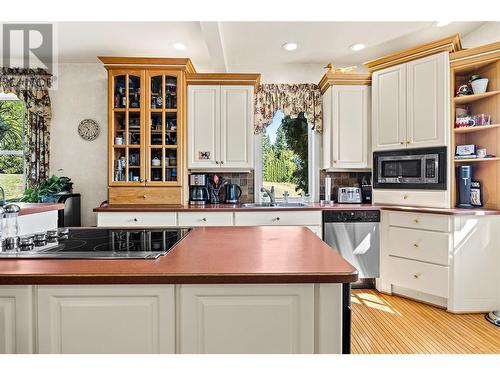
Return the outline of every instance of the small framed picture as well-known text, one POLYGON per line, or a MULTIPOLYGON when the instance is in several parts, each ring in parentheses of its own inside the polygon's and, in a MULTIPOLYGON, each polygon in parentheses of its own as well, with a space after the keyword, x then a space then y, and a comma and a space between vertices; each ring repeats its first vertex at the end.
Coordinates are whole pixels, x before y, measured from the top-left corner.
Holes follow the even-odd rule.
POLYGON ((480 181, 472 181, 471 184, 471 194, 470 192, 471 200, 471 205, 475 206, 476 207, 482 207, 483 203, 482 190, 480 181))
POLYGON ((468 144, 470 145, 457 145, 456 148, 456 155, 459 156, 464 156, 475 155, 476 153, 476 145, 472 144, 468 144))

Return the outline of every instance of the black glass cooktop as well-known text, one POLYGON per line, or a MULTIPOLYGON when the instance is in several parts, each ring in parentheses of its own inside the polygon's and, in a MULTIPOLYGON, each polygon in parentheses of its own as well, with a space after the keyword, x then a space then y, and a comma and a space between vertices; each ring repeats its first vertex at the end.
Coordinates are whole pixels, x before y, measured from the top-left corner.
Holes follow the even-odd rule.
POLYGON ((45 258, 78 259, 155 259, 165 254, 189 232, 190 228, 129 229, 80 228, 70 229, 67 234, 60 234, 57 239, 49 239, 41 244, 36 242, 30 246, 21 246, 12 250, 0 252, 0 258, 45 258))

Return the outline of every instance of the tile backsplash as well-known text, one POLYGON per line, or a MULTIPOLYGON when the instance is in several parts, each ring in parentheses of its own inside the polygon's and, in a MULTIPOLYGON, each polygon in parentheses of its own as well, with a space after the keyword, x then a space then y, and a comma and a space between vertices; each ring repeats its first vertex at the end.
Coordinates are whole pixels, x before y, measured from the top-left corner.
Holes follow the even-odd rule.
MULTIPOLYGON (((218 172, 217 175, 224 177, 224 179, 230 183, 236 184, 240 186, 242 193, 240 200, 241 203, 249 203, 254 202, 254 172, 252 171, 248 173, 222 173, 218 172)), ((212 175, 215 173, 205 173, 208 175, 212 175)), ((203 171, 198 173, 204 173, 203 171)))
POLYGON ((338 199, 337 198, 337 189, 339 186, 356 187, 360 186, 361 181, 364 176, 368 182, 370 182, 371 176, 371 172, 326 172, 322 169, 320 172, 320 200, 323 200, 325 195, 325 178, 328 174, 332 180, 332 190, 331 195, 334 200, 338 199))

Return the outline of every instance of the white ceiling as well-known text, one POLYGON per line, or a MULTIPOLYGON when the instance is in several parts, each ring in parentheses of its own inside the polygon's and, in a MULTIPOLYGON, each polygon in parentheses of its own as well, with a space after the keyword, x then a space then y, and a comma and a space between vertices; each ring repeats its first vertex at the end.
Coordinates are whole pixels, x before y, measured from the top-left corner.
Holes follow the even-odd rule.
POLYGON ((97 62, 96 55, 127 56, 190 57, 198 70, 231 71, 238 71, 238 67, 250 67, 275 66, 285 64, 324 64, 332 62, 337 66, 355 64, 359 65, 363 62, 385 54, 459 32, 462 37, 485 23, 483 22, 455 22, 440 29, 432 22, 217 22, 62 22, 57 24, 57 30, 60 62, 97 62), (296 51, 288 52, 281 48, 282 44, 290 41, 298 43, 299 47, 296 51), (354 52, 348 48, 355 43, 364 43, 367 47, 364 51, 354 52), (172 45, 176 42, 182 42, 187 48, 183 51, 176 51, 172 45))

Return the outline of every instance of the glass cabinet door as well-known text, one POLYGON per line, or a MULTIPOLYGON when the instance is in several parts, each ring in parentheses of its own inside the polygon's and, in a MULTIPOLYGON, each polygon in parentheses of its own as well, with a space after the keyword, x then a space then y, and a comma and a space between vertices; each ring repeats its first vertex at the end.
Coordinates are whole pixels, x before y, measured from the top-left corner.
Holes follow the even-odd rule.
POLYGON ((179 185, 179 180, 178 176, 179 164, 178 158, 179 154, 178 146, 180 143, 178 137, 177 125, 178 121, 178 97, 179 93, 177 72, 148 72, 147 84, 148 88, 148 92, 146 122, 146 135, 148 144, 146 148, 147 167, 146 170, 146 184, 151 185, 179 185))
POLYGON ((118 185, 139 185, 144 183, 144 139, 144 133, 142 124, 143 107, 141 96, 144 79, 143 78, 144 74, 140 71, 136 72, 113 72, 111 81, 112 95, 112 101, 111 118, 112 122, 110 138, 111 148, 111 160, 113 164, 112 173, 110 177, 111 184, 118 185))

